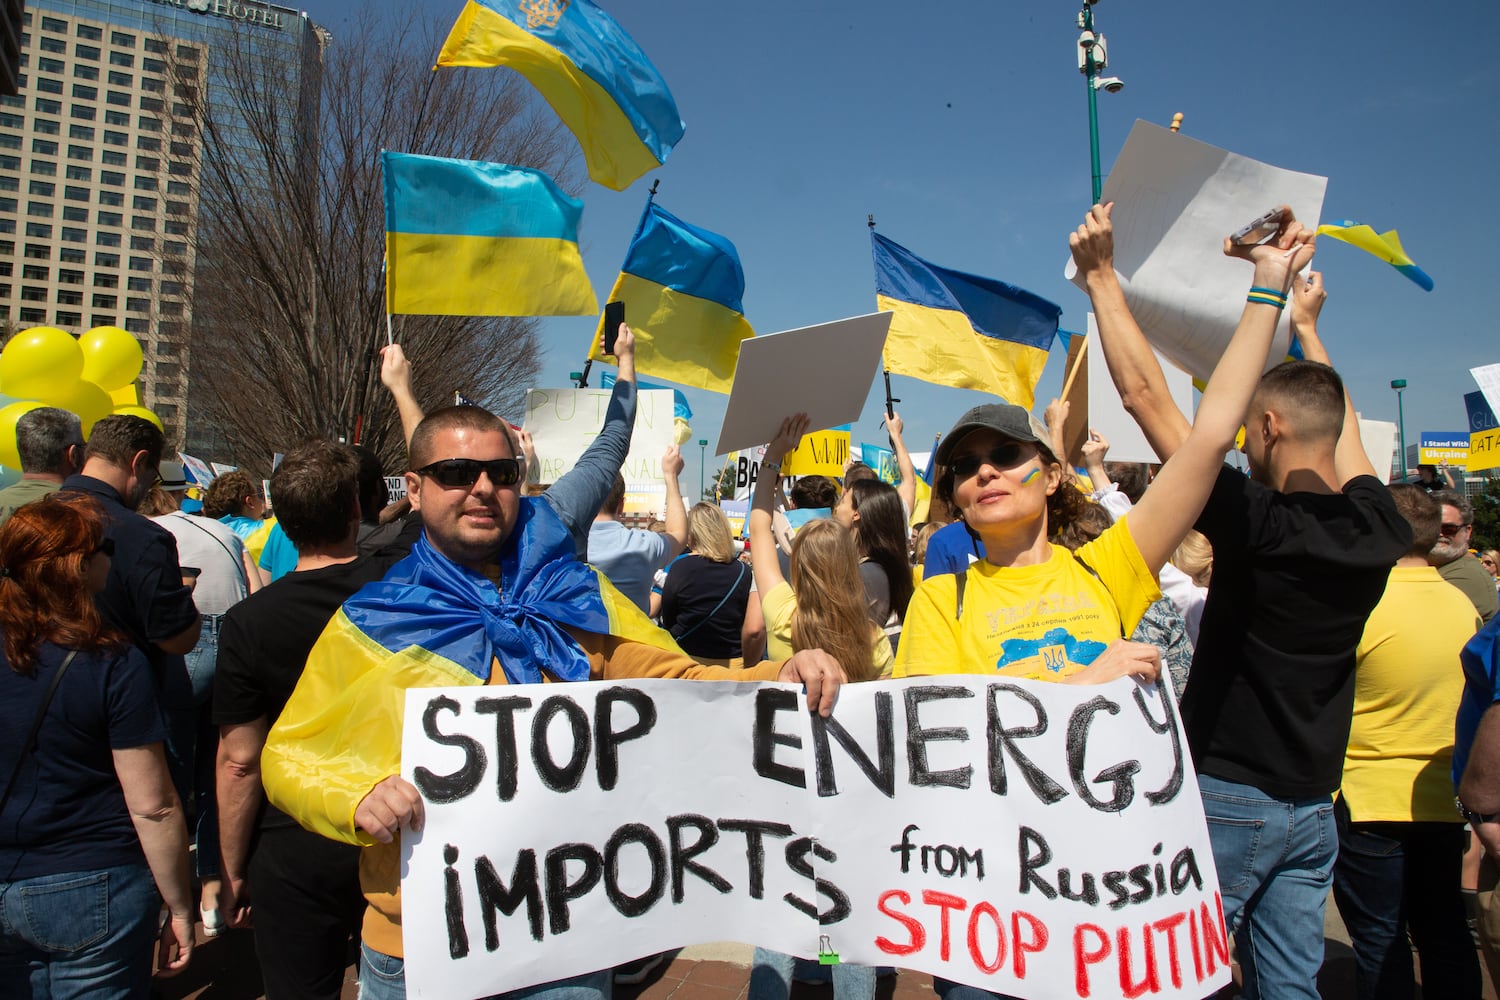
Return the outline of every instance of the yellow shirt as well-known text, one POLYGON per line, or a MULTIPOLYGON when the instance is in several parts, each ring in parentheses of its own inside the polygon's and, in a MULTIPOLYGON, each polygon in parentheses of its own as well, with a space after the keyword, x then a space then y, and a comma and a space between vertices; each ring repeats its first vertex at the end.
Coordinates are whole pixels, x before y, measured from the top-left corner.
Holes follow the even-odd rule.
POLYGON ((1355 822, 1463 822, 1454 809, 1451 771, 1454 737, 1454 721, 1465 684, 1458 653, 1480 625, 1473 606, 1462 592, 1442 578, 1434 567, 1396 567, 1391 571, 1383 596, 1369 617, 1358 648, 1354 711, 1340 791, 1355 822))
MULTIPOLYGON (((767 641, 766 655, 768 659, 780 661, 792 657, 793 651, 791 637, 792 621, 797 605, 795 596, 789 584, 783 580, 762 597, 762 610, 766 625, 767 641)), ((894 657, 889 641, 882 631, 872 624, 872 643, 873 665, 876 671, 876 679, 884 679, 892 676, 894 657)))
POLYGON ((924 580, 908 606, 894 677, 956 673, 994 674, 1050 681, 1077 672, 1093 661, 1111 642, 1132 633, 1144 612, 1162 594, 1128 530, 1126 517, 1074 553, 1052 544, 1050 559, 1028 567, 1000 567, 983 560, 970 564, 966 575, 961 618, 958 613, 957 575, 944 573, 924 580))

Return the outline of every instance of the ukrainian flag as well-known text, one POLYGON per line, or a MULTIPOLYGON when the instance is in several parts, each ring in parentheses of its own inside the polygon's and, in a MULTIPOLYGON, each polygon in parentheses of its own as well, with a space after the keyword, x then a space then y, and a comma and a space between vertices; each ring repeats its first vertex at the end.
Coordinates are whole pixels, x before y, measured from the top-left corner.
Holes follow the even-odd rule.
POLYGON ((872 233, 878 309, 894 313, 884 351, 886 371, 941 385, 974 389, 999 395, 1007 401, 1029 409, 1057 330, 1061 309, 1053 303, 1013 285, 935 266, 879 234, 872 233))
POLYGON ((468 0, 437 57, 437 66, 510 67, 522 75, 538 90, 580 142, 592 180, 618 191, 663 163, 685 130, 666 83, 641 49, 612 17, 587 0, 468 0))
POLYGON ((451 315, 586 315, 597 311, 597 303, 578 251, 577 232, 583 204, 565 194, 541 171, 501 164, 383 152, 387 239, 386 279, 387 311, 394 314, 451 315))
MULTIPOLYGON (((755 335, 743 314, 744 275, 736 249, 727 238, 680 220, 649 201, 609 299, 626 303, 627 322, 636 337, 636 366, 639 371, 697 388, 727 394, 731 389, 741 341, 755 335)), ((597 333, 589 357, 598 361, 604 358, 597 333)))
POLYGON ((1344 220, 1318 226, 1318 235, 1325 235, 1357 247, 1388 263, 1429 293, 1434 287, 1434 281, 1406 255, 1395 229, 1378 235, 1372 227, 1350 220, 1344 220))
POLYGON ((591 567, 575 560, 570 532, 544 498, 524 498, 512 538, 500 555, 500 579, 507 581, 504 593, 480 573, 461 567, 437 553, 423 536, 409 557, 345 602, 314 645, 294 692, 270 732, 261 759, 268 800, 309 829, 336 840, 369 845, 374 840, 354 828, 354 809, 375 784, 399 770, 406 689, 486 684, 498 666, 506 683, 589 680, 591 662, 566 628, 619 637, 681 654, 673 639, 591 567))

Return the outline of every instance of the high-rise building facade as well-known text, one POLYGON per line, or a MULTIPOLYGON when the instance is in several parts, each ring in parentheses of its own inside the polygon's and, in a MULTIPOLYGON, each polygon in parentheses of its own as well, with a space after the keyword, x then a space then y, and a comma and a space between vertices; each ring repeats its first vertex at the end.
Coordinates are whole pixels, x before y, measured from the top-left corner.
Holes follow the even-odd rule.
MULTIPOLYGON (((191 364, 195 255, 204 156, 203 103, 230 108, 232 101, 214 102, 215 92, 235 85, 216 71, 216 53, 250 49, 274 59, 284 88, 285 122, 315 144, 318 91, 326 34, 298 10, 247 0, 32 0, 22 16, 20 87, 16 96, 0 96, 0 323, 12 330, 47 324, 78 334, 99 325, 121 326, 138 336, 144 348, 141 400, 166 423, 168 441, 180 449, 185 437, 191 364)), ((230 120, 217 129, 232 158, 237 141, 249 142, 230 120)), ((246 156, 244 183, 255 183, 254 157, 246 156)))

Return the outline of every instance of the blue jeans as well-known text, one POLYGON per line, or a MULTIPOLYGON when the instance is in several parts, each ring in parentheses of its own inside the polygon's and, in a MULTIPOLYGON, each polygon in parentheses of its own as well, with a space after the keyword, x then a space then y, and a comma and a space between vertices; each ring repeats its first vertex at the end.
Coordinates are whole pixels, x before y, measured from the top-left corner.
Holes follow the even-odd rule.
POLYGON ((1226 928, 1235 936, 1243 983, 1242 1000, 1297 998, 1319 1000, 1316 979, 1324 958, 1324 913, 1338 847, 1331 796, 1296 801, 1274 798, 1254 787, 1200 774, 1199 781, 1221 893, 1226 928))
POLYGON ((0 996, 53 1000, 73 998, 140 998, 149 993, 152 969, 152 943, 157 933, 160 902, 150 871, 144 865, 129 865, 95 871, 60 874, 0 883, 0 996))
MULTIPOLYGON (((609 1000, 612 994, 613 968, 497 995, 487 1000, 609 1000)), ((376 952, 361 942, 361 957, 359 977, 359 1000, 405 1000, 404 959, 376 952)))
POLYGON ((1466 921, 1460 890, 1460 868, 1467 833, 1459 822, 1351 822, 1343 800, 1335 805, 1340 848, 1332 890, 1350 937, 1356 960, 1359 1000, 1410 1000, 1416 987, 1408 931, 1421 959, 1423 995, 1461 1000, 1478 1000, 1482 992, 1478 962, 1466 921))
POLYGON ((826 966, 785 954, 758 947, 754 953, 747 1000, 787 1000, 790 994, 793 978, 812 978, 825 969, 830 969, 835 1000, 870 1000, 875 996, 876 971, 874 967, 850 964, 826 966))

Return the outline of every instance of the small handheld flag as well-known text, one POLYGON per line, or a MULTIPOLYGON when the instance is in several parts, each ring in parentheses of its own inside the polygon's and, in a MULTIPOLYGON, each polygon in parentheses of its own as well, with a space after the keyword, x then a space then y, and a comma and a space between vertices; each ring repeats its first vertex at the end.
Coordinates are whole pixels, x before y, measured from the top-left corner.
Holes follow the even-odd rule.
POLYGON ((1344 220, 1318 226, 1319 236, 1327 236, 1354 246, 1390 264, 1429 293, 1434 287, 1433 280, 1407 256, 1401 245, 1396 229, 1378 235, 1370 226, 1350 220, 1344 220))
POLYGON ((987 391, 1029 409, 1052 343, 1057 333, 1060 307, 1017 286, 944 268, 930 263, 873 231, 872 235, 878 309, 894 312, 883 354, 887 370, 936 384, 987 391))
MULTIPOLYGON (((743 315, 744 276, 736 248, 726 237, 684 222, 649 200, 609 300, 625 301, 629 324, 636 337, 636 366, 639 371, 690 386, 726 394, 731 390, 741 342, 755 333, 743 315)), ((589 357, 603 359, 597 334, 589 357)))
POLYGON ((387 243, 386 285, 388 313, 435 315, 586 315, 597 311, 597 303, 579 254, 576 237, 583 204, 563 193, 547 175, 536 170, 492 163, 384 152, 387 243))

